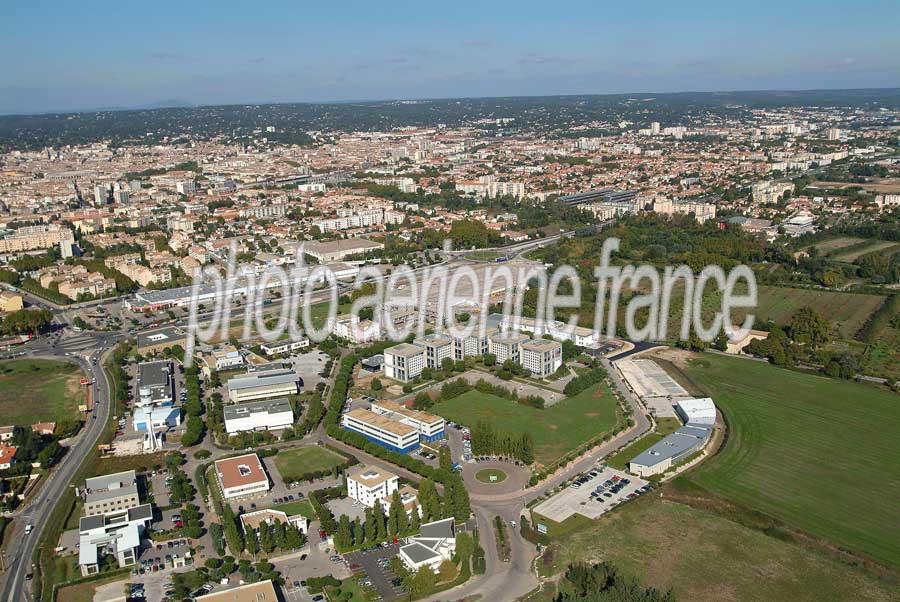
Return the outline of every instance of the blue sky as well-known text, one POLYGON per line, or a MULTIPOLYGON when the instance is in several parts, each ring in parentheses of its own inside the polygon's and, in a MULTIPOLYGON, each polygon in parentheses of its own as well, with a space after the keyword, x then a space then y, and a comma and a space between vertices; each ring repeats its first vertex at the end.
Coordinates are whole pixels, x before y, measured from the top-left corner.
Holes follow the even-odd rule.
POLYGON ((502 1, 408 2, 200 1, 109 2, 33 0, 10 2, 0 12, 0 114, 146 105, 172 99, 201 104, 478 96, 770 89, 900 87, 900 2, 764 1, 739 3, 694 1, 668 2, 562 2, 502 1))

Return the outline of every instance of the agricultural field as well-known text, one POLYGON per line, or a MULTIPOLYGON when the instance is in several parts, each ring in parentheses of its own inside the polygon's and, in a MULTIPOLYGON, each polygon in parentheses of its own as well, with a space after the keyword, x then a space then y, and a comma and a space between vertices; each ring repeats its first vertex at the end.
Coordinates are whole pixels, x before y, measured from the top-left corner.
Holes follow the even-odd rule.
POLYGON ((813 245, 822 255, 829 255, 840 250, 863 242, 866 239, 854 237, 844 236, 824 241, 813 245))
POLYGON ((341 455, 324 447, 314 446, 307 446, 282 451, 272 458, 285 483, 301 480, 302 475, 316 472, 327 471, 344 464, 347 460, 341 455))
POLYGON ((520 434, 526 432, 531 433, 535 446, 535 458, 538 463, 548 465, 596 435, 612 430, 616 425, 618 416, 616 399, 604 384, 589 388, 580 394, 566 399, 546 409, 533 408, 492 395, 472 390, 458 397, 435 404, 430 411, 452 421, 470 426, 484 420, 496 426, 498 432, 520 434))
POLYGON ((900 244, 894 241, 871 240, 864 244, 854 245, 843 252, 834 253, 831 257, 836 260, 851 263, 863 255, 875 252, 893 252, 900 248, 900 244))
MULTIPOLYGON (((757 322, 771 320, 781 325, 789 324, 794 314, 804 306, 810 306, 816 309, 830 320, 842 338, 852 338, 862 327, 871 314, 882 304, 885 298, 880 295, 861 294, 820 290, 767 286, 759 286, 758 296, 759 304, 755 312, 757 322)), ((736 310, 734 319, 736 323, 744 318, 744 313, 736 310)))
POLYGON ((690 482, 751 510, 755 510, 858 554, 868 556, 885 565, 900 569, 900 523, 897 519, 897 501, 900 497, 900 436, 900 405, 896 394, 864 384, 831 379, 778 368, 762 362, 705 354, 687 362, 682 374, 714 399, 728 423, 728 434, 723 450, 687 475, 690 482))
MULTIPOLYGON (((816 551, 745 526, 711 512, 661 498, 649 496, 624 505, 597 522, 582 521, 580 527, 553 541, 548 552, 549 566, 538 561, 542 574, 561 572, 568 563, 576 561, 609 561, 624 573, 634 577, 644 586, 653 586, 663 591, 672 590, 676 600, 703 602, 775 600, 791 600, 795 602, 844 601, 880 601, 897 600, 895 587, 816 551)), ((553 600, 553 590, 545 587, 543 593, 527 598, 535 602, 553 600)))
POLYGON ((27 359, 0 362, 0 414, 3 424, 28 425, 42 421, 57 421, 77 414, 77 406, 84 403, 85 393, 79 382, 83 375, 76 366, 67 362, 51 360, 27 359))

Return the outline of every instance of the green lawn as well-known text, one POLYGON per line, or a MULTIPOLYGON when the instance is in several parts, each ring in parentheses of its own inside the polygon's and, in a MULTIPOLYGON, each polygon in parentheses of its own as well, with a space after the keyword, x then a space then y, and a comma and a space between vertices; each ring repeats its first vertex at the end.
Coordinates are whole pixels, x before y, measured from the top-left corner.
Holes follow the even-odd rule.
POLYGON ((570 529, 552 545, 552 562, 549 567, 538 561, 542 574, 562 571, 567 563, 580 560, 594 562, 609 561, 626 574, 636 577, 642 585, 673 591, 676 600, 696 602, 754 602, 763 600, 800 602, 841 601, 881 601, 896 600, 896 592, 892 587, 849 566, 809 549, 746 527, 710 512, 661 499, 648 497, 624 505, 594 523, 582 517, 577 529, 570 529))
POLYGON ((691 481, 748 508, 755 509, 856 552, 866 554, 883 563, 900 568, 900 521, 896 510, 900 492, 900 396, 854 382, 839 381, 777 368, 765 363, 706 354, 690 363, 685 374, 716 401, 726 418, 729 429, 724 450, 688 475, 691 481))
POLYGON ((490 468, 488 469, 483 469, 476 472, 475 477, 478 481, 485 483, 499 483, 505 480, 507 476, 506 473, 498 469, 490 468))
POLYGON ((324 447, 314 446, 307 446, 282 451, 273 458, 276 466, 285 483, 301 480, 302 475, 313 472, 329 470, 337 466, 343 465, 347 460, 338 453, 324 447))
POLYGON ((66 362, 50 360, 29 359, 0 362, 0 421, 4 425, 28 425, 42 421, 58 421, 64 418, 77 416, 77 405, 84 403, 84 391, 79 382, 83 375, 77 367, 66 362))
POLYGON ((537 462, 546 465, 563 456, 568 452, 596 435, 609 431, 615 427, 617 420, 617 408, 616 401, 611 392, 602 383, 546 409, 528 407, 506 399, 472 390, 455 398, 437 403, 432 407, 431 411, 452 421, 471 426, 483 420, 494 424, 499 432, 518 434, 530 432, 535 444, 535 455, 537 462))
POLYGON ((272 507, 273 510, 277 510, 283 512, 289 516, 297 515, 301 515, 313 520, 317 518, 310 502, 306 500, 299 500, 301 501, 290 502, 278 505, 272 507))

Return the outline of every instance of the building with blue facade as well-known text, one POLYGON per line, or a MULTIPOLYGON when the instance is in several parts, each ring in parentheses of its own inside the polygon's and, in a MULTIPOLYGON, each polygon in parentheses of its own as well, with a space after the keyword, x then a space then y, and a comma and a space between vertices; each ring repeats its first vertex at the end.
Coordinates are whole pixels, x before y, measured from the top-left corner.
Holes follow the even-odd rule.
POLYGON ((342 421, 343 427, 364 436, 366 439, 393 451, 404 454, 419 448, 420 435, 417 428, 364 409, 357 409, 344 414, 342 421))

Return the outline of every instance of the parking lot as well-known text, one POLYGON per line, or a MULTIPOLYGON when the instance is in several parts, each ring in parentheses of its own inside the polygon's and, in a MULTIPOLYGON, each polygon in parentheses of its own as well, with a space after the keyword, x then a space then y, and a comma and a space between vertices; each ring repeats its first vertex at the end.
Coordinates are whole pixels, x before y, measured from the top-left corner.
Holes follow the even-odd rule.
POLYGON ((398 599, 404 595, 404 591, 397 576, 390 568, 390 560, 398 554, 399 544, 393 544, 388 546, 354 552, 345 555, 344 559, 354 573, 361 572, 365 574, 367 580, 360 581, 363 586, 369 586, 375 589, 380 597, 380 600, 389 601, 398 599))
POLYGON ((650 488, 648 482, 618 470, 597 467, 583 474, 568 484, 563 490, 534 508, 535 512, 555 522, 561 522, 577 513, 594 520, 616 506, 645 492, 650 488))

